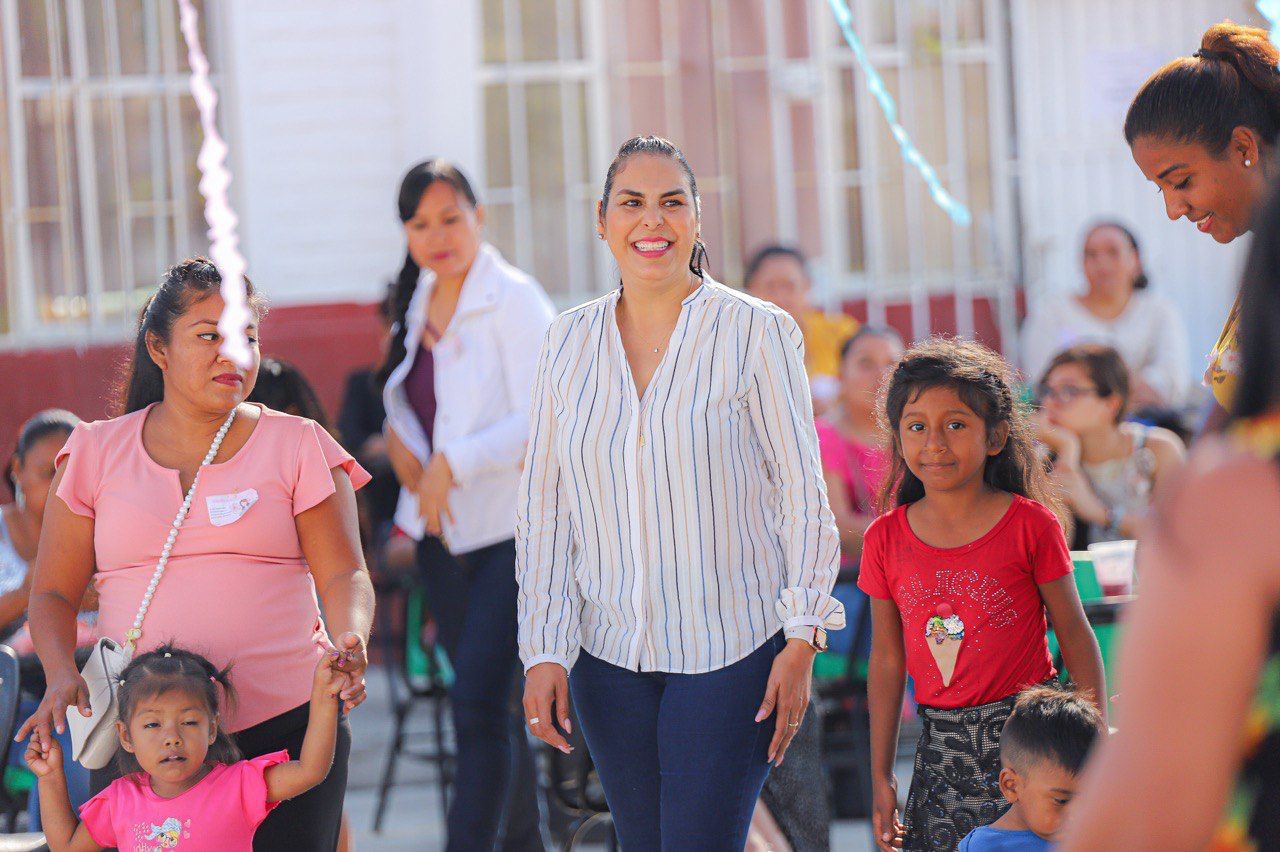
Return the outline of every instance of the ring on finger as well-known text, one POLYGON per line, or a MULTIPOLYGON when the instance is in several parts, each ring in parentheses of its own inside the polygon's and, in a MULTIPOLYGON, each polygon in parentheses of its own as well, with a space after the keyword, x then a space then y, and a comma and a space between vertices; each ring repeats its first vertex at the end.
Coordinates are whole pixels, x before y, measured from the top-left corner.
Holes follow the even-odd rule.
POLYGON ((533 717, 528 720, 529 727, 533 727, 539 724, 541 721, 539 717, 533 717))

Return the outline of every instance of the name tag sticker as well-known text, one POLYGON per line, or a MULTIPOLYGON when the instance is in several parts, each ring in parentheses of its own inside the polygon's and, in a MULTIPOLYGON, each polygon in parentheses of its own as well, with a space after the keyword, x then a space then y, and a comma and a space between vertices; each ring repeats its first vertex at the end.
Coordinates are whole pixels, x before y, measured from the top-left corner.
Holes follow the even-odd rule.
POLYGON ((215 526, 226 526, 240 519, 257 501, 259 496, 255 489, 250 488, 234 494, 208 496, 206 500, 210 521, 215 526))

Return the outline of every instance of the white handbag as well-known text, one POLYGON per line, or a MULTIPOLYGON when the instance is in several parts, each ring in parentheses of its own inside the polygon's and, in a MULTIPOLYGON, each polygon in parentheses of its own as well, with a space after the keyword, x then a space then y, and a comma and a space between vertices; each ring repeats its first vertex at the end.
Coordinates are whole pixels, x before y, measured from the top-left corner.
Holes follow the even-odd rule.
POLYGON ((66 718, 72 741, 72 758, 88 769, 102 769, 110 763, 119 746, 116 724, 119 714, 117 691, 120 676, 133 657, 143 621, 168 561, 179 530, 189 512, 201 471, 213 461, 236 415, 234 407, 218 432, 196 473, 170 529, 167 539, 132 626, 125 634, 125 643, 122 647, 108 637, 99 638, 80 673, 88 687, 91 716, 85 717, 74 707, 67 708, 66 718))

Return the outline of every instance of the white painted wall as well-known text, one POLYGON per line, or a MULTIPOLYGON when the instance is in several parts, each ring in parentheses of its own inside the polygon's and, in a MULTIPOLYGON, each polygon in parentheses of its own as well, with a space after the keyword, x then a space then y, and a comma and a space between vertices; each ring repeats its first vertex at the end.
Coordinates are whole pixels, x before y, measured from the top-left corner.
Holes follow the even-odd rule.
POLYGON ((433 154, 449 156, 473 172, 479 164, 480 92, 474 81, 478 64, 478 5, 464 0, 274 0, 270 3, 230 0, 222 8, 223 107, 231 133, 235 201, 241 220, 241 236, 251 275, 275 305, 377 300, 403 260, 403 240, 394 204, 398 182, 410 165, 433 154))
POLYGON ((1134 164, 1122 134, 1128 100, 1150 73, 1171 58, 1193 54, 1206 27, 1225 18, 1256 23, 1251 3, 1233 0, 1012 0, 1020 186, 1028 280, 1028 297, 1032 304, 1045 292, 1084 289, 1080 258, 1083 230, 1092 219, 1114 218, 1130 225, 1140 240, 1153 291, 1172 299, 1186 322, 1191 342, 1191 362, 1186 366, 1198 382, 1210 347, 1216 339, 1231 302, 1247 239, 1222 247, 1185 220, 1170 223, 1161 197, 1134 164))

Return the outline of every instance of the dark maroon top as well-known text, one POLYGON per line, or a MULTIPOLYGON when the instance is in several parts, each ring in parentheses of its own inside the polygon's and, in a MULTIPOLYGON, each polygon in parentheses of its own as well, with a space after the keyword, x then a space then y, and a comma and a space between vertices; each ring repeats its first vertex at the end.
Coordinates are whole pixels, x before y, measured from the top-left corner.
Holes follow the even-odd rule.
POLYGON ((434 424, 437 408, 437 403, 434 385, 434 359, 432 351, 429 347, 420 344, 411 368, 404 382, 404 387, 408 402, 418 417, 428 440, 429 446, 434 444, 434 424))

